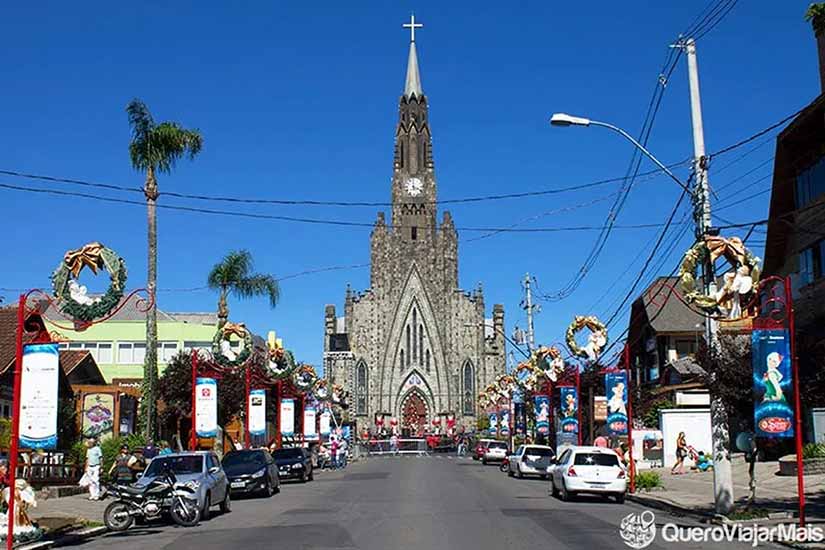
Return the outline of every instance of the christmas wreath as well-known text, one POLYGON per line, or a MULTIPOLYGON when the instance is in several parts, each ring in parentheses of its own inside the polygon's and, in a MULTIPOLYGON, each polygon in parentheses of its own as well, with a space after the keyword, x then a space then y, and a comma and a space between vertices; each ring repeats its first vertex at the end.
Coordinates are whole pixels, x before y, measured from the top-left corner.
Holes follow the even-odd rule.
POLYGON ((342 407, 343 408, 348 408, 348 394, 344 390, 343 386, 337 384, 333 384, 331 391, 331 399, 333 403, 342 407))
POLYGON ((592 361, 596 361, 601 352, 608 343, 607 327, 595 316, 576 316, 566 331, 566 342, 572 354, 578 356, 586 358, 592 361), (575 338, 576 334, 584 328, 588 328, 591 333, 588 338, 588 344, 581 348, 575 338))
POLYGON ((557 381, 559 376, 563 374, 565 367, 564 361, 560 350, 554 346, 549 347, 542 346, 533 353, 532 360, 537 367, 544 376, 553 382, 557 381))
POLYGON ((537 367, 535 362, 531 360, 520 363, 515 370, 515 378, 521 388, 528 392, 532 392, 537 386, 539 377, 542 373, 537 367))
POLYGON ((243 323, 238 323, 226 322, 223 326, 218 329, 213 339, 212 348, 212 353, 216 361, 221 365, 227 367, 236 367, 244 364, 251 354, 253 346, 253 342, 251 332, 247 329, 243 323), (241 349, 237 354, 230 349, 231 335, 234 335, 241 339, 243 344, 241 349))
POLYGON ((312 389, 314 397, 319 401, 325 401, 330 399, 331 397, 328 385, 328 381, 325 379, 318 379, 315 383, 313 389, 312 389))
POLYGON ((295 372, 293 378, 295 385, 303 391, 308 391, 312 389, 316 381, 317 377, 315 370, 311 365, 303 364, 295 372))
POLYGON ((278 346, 279 347, 269 347, 267 353, 267 368, 270 374, 276 379, 282 379, 288 377, 291 373, 294 366, 291 361, 287 351, 278 346))
POLYGON ((51 276, 54 295, 59 300, 61 311, 72 319, 88 323, 105 316, 118 306, 123 296, 127 277, 125 261, 116 253, 98 242, 91 242, 78 249, 67 251, 62 262, 51 276), (95 275, 103 268, 110 274, 110 286, 101 297, 88 297, 86 287, 77 283, 77 278, 84 267, 88 267, 95 275))
POLYGON ((747 249, 741 239, 735 237, 728 239, 718 236, 709 236, 697 242, 685 253, 680 268, 679 277, 685 301, 690 304, 694 303, 705 312, 711 314, 722 314, 731 319, 741 317, 742 299, 749 297, 760 277, 759 259, 747 249), (709 259, 712 263, 723 256, 733 269, 723 276, 724 283, 721 289, 711 295, 705 294, 698 289, 696 284, 697 268, 709 259))

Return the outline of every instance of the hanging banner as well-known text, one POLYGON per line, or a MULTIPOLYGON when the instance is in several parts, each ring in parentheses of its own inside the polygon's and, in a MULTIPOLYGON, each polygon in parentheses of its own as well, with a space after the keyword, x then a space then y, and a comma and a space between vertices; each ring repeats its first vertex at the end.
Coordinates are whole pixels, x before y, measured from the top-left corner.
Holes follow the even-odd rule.
POLYGON ((249 427, 250 435, 255 436, 261 436, 266 434, 266 391, 262 389, 250 390, 249 401, 249 427))
POLYGON ((752 331, 752 357, 755 405, 754 413, 756 430, 756 436, 778 438, 794 437, 794 411, 788 401, 793 385, 790 349, 790 337, 788 331, 783 329, 767 329, 752 331))
POLYGON ((216 437, 218 431, 217 414, 217 384, 215 379, 209 378, 196 378, 196 436, 206 438, 216 437))
POLYGON ((331 415, 329 410, 325 410, 321 413, 319 422, 320 426, 319 429, 321 437, 327 437, 330 433, 331 419, 331 415))
POLYGON ((303 422, 304 438, 307 440, 318 440, 318 435, 316 431, 316 408, 309 406, 305 408, 303 415, 303 422))
POLYGON ((578 400, 577 389, 574 387, 560 387, 560 404, 561 432, 567 434, 575 435, 577 441, 579 432, 578 413, 578 400))
POLYGON ((526 432, 526 408, 524 402, 519 402, 514 404, 515 424, 515 431, 516 435, 524 435, 526 432))
POLYGON ((498 434, 498 414, 492 411, 489 415, 489 426, 488 430, 490 435, 494 436, 498 434))
POLYGON ((510 432, 510 412, 509 408, 507 409, 502 409, 500 412, 500 428, 499 433, 503 436, 509 436, 510 432))
POLYGON ((550 397, 546 395, 536 395, 534 398, 534 409, 536 428, 537 435, 549 435, 550 431, 550 397))
POLYGON ((281 399, 280 422, 281 435, 290 437, 294 436, 295 424, 295 399, 281 399))
POLYGON ((114 395, 110 393, 91 393, 83 395, 81 426, 82 435, 85 437, 96 437, 102 440, 112 437, 114 425, 114 395))
POLYGON ((24 346, 23 352, 20 402, 19 443, 22 448, 35 449, 54 449, 57 444, 57 424, 59 365, 59 352, 57 342, 46 344, 31 344, 24 346))
POLYGON ((626 372, 622 371, 621 372, 609 373, 605 374, 605 381, 607 401, 607 427, 609 435, 626 435, 628 422, 626 405, 627 403, 627 381, 626 372))

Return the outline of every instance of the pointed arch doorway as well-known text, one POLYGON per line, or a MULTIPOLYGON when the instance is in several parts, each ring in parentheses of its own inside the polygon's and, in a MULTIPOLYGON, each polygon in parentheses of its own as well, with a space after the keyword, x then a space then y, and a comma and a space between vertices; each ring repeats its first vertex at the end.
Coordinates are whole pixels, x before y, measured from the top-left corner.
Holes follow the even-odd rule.
POLYGON ((401 408, 401 422, 402 434, 405 436, 422 436, 425 432, 427 426, 428 416, 428 409, 426 401, 419 391, 413 390, 403 400, 401 408))

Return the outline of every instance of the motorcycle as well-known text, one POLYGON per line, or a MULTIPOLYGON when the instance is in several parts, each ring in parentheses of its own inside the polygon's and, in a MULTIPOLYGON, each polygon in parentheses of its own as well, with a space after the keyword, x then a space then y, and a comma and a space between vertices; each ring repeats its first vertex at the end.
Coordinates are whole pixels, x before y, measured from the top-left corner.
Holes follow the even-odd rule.
POLYGON ((123 485, 108 485, 107 490, 117 499, 108 505, 104 513, 104 523, 110 531, 127 531, 135 521, 142 522, 160 517, 163 513, 168 512, 176 524, 186 527, 196 526, 200 519, 200 510, 194 488, 186 484, 178 484, 172 471, 167 471, 142 487, 123 485))
POLYGON ((507 472, 509 469, 509 457, 505 457, 502 462, 499 468, 501 472, 507 472))

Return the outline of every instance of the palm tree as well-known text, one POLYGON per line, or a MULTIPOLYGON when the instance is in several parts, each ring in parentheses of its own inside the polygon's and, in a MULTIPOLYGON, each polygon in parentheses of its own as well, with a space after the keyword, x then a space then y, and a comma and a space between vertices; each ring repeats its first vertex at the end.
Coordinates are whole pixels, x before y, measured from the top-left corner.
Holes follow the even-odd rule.
POLYGON ((218 311, 219 327, 225 324, 229 316, 227 297, 230 292, 239 298, 247 298, 257 296, 268 296, 271 307, 276 307, 279 297, 279 287, 276 279, 270 275, 252 273, 253 263, 251 254, 247 250, 231 251, 217 264, 213 267, 208 277, 208 287, 219 292, 218 311))
MULTIPOLYGON (((144 191, 147 202, 148 226, 148 264, 147 287, 150 296, 155 297, 157 282, 157 226, 156 203, 159 196, 156 173, 170 174, 177 160, 186 155, 192 160, 202 148, 203 139, 198 130, 188 130, 173 122, 163 122, 156 124, 145 104, 136 98, 127 105, 126 110, 132 134, 129 146, 129 153, 132 166, 146 175, 144 191)), ((157 366, 157 308, 155 298, 146 316, 146 350, 140 416, 147 439, 154 436, 155 427, 158 371, 157 366)))

